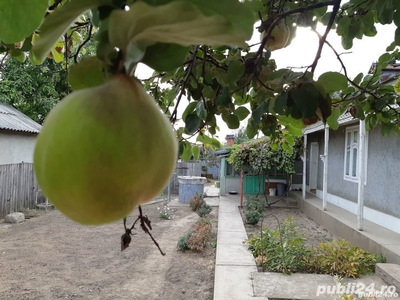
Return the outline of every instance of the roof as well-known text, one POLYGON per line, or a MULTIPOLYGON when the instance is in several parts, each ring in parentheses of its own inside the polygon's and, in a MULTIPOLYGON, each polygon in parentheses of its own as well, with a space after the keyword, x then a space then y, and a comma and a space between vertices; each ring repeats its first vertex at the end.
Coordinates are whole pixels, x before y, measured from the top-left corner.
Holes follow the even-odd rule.
POLYGON ((42 126, 21 112, 9 105, 0 102, 0 129, 15 131, 20 132, 39 133, 42 127, 42 126))
MULTIPOLYGON (((318 122, 307 127, 302 130, 303 132, 303 134, 308 134, 319 131, 324 130, 325 126, 323 122, 321 121, 318 122)), ((341 125, 351 123, 359 120, 355 118, 350 114, 351 113, 346 112, 339 117, 338 120, 339 125, 341 125)))
POLYGON ((230 154, 231 150, 223 149, 218 150, 214 151, 214 155, 219 156, 221 157, 226 156, 229 154, 230 154))

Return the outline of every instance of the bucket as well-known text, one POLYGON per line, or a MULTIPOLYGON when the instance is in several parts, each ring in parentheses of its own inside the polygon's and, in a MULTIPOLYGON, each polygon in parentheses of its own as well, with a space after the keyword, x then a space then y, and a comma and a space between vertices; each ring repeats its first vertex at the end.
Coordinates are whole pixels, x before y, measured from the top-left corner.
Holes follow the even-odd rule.
POLYGON ((277 195, 279 196, 283 196, 286 192, 286 184, 282 183, 278 183, 277 186, 277 195))
POLYGON ((269 196, 275 196, 276 194, 276 189, 274 188, 270 188, 269 191, 269 196))

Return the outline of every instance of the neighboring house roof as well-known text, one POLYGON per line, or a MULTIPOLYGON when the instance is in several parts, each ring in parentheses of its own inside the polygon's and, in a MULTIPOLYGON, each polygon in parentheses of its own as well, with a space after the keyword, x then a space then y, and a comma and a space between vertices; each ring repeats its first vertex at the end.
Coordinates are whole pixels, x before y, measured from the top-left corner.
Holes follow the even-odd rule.
MULTIPOLYGON (((303 132, 303 134, 309 134, 318 131, 324 130, 325 126, 323 122, 321 121, 318 122, 307 127, 302 130, 303 132)), ((341 125, 351 123, 359 120, 355 118, 350 114, 351 113, 346 112, 339 117, 338 120, 339 125, 341 125)))
POLYGON ((42 127, 42 126, 21 112, 9 105, 0 102, 0 129, 15 131, 20 132, 39 133, 42 127))
POLYGON ((230 154, 231 150, 221 149, 222 150, 218 150, 214 151, 214 155, 219 156, 221 157, 226 156, 229 154, 230 154))

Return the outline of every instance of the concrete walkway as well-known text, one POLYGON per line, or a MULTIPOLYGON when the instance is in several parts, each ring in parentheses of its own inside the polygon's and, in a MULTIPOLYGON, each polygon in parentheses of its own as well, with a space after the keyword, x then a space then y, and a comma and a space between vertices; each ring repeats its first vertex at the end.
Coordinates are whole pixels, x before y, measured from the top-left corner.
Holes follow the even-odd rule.
MULTIPOLYGON (((340 290, 328 293, 338 285, 333 276, 328 275, 306 274, 298 274, 286 275, 278 273, 259 273, 251 253, 243 243, 247 236, 240 214, 238 207, 240 202, 239 195, 228 195, 219 197, 219 208, 216 265, 215 270, 214 300, 277 299, 335 299, 344 293, 340 290)), ((358 287, 368 287, 371 283, 376 291, 388 285, 378 276, 374 274, 356 280, 350 279, 346 279, 343 283, 344 285, 348 284, 353 291, 358 287)), ((387 299, 384 297, 379 297, 376 299, 387 299)), ((217 192, 213 189, 213 193, 217 192)))

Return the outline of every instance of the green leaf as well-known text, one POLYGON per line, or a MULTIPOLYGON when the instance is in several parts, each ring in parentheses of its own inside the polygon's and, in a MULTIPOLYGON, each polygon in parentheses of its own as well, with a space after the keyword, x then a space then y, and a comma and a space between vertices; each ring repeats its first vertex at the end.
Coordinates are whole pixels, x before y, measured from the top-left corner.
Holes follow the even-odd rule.
POLYGON ((193 146, 191 149, 193 157, 194 157, 194 160, 198 160, 199 158, 200 152, 200 148, 197 146, 193 146))
POLYGON ((294 153, 293 152, 293 148, 286 142, 283 142, 282 145, 282 149, 286 152, 290 154, 294 153))
POLYGON ((294 146, 295 142, 293 136, 289 134, 286 134, 284 137, 284 138, 286 141, 290 146, 294 146))
POLYGON ((13 58, 22 63, 23 62, 26 60, 26 53, 22 51, 19 49, 12 49, 11 51, 10 49, 10 54, 13 58))
POLYGON ((40 25, 45 14, 46 13, 49 1, 47 0, 22 0, 16 1, 0 0, 0 39, 5 43, 14 44, 23 40, 34 32, 40 25))
POLYGON ((287 105, 288 93, 285 92, 281 94, 276 98, 273 110, 277 113, 280 114, 283 112, 285 106, 287 105))
POLYGON ((144 57, 141 62, 147 65, 151 68, 155 70, 160 72, 165 71, 171 71, 180 66, 181 66, 189 52, 189 47, 185 47, 180 45, 175 44, 157 43, 157 44, 150 46, 146 48, 144 57))
POLYGON ((245 67, 244 63, 238 60, 235 60, 230 64, 228 69, 227 72, 227 80, 229 84, 236 84, 236 83, 243 75, 245 71, 245 67))
MULTIPOLYGON (((145 47, 159 43, 175 43, 185 46, 189 46, 198 44, 217 45, 231 45, 246 46, 245 41, 251 38, 253 25, 249 20, 245 20, 244 16, 239 16, 237 20, 232 19, 232 15, 239 15, 228 7, 225 14, 219 11, 221 4, 211 0, 193 1, 195 0, 184 0, 182 1, 175 1, 159 6, 151 6, 142 1, 138 1, 131 5, 129 11, 121 10, 114 10, 111 14, 109 24, 109 39, 112 45, 124 51, 130 43, 137 43, 145 47)), ((232 1, 224 0, 225 4, 229 3, 237 8, 242 8, 245 15, 249 15, 252 21, 252 14, 245 6, 236 1, 232 1)))
POLYGON ((209 137, 203 134, 204 135, 198 135, 196 139, 196 141, 206 145, 208 145, 212 144, 212 138, 209 137))
POLYGON ((231 98, 229 92, 230 91, 226 88, 224 88, 221 94, 216 97, 215 102, 216 105, 225 106, 229 105, 231 102, 231 98))
POLYGON ((358 85, 359 85, 363 77, 363 73, 359 73, 353 80, 353 82, 357 84, 358 85))
MULTIPOLYGON (((52 47, 69 28, 72 23, 83 13, 87 10, 110 3, 112 0, 72 0, 59 7, 52 13, 47 16, 40 27, 40 35, 34 44, 31 51, 35 60, 42 61, 46 58, 52 47)), ((17 1, 19 9, 21 4, 17 1)), ((27 10, 23 10, 25 16, 27 10)))
POLYGON ((384 124, 382 125, 381 134, 384 136, 389 135, 394 129, 395 128, 395 124, 391 123, 386 123, 388 124, 384 124))
POLYGON ((192 155, 191 146, 191 145, 188 141, 184 141, 184 148, 181 158, 185 161, 189 161, 192 155))
POLYGON ((188 114, 184 120, 185 122, 185 128, 188 134, 191 134, 198 130, 200 126, 201 120, 197 115, 198 114, 188 114))
POLYGON ((207 111, 204 106, 204 102, 203 101, 199 101, 196 106, 196 110, 197 116, 204 120, 207 118, 207 111))
POLYGON ((246 127, 246 133, 249 139, 255 138, 254 137, 257 133, 258 132, 258 128, 254 121, 250 119, 246 127))
POLYGON ((268 109, 268 104, 266 102, 262 102, 257 108, 253 110, 252 115, 253 120, 257 125, 260 121, 261 117, 268 109))
POLYGON ((190 102, 187 106, 185 110, 182 115, 182 118, 184 121, 187 115, 192 113, 195 109, 197 105, 197 102, 193 101, 195 102, 190 102))
POLYGON ((242 106, 243 107, 239 107, 232 113, 237 116, 240 121, 244 120, 250 113, 248 109, 247 108, 242 106))
POLYGON ((229 115, 222 115, 222 118, 228 126, 228 128, 232 129, 236 129, 239 128, 240 124, 238 117, 235 115, 231 114, 229 115))
POLYGON ((285 129, 292 134, 292 135, 297 137, 302 136, 303 132, 302 134, 302 129, 295 126, 291 124, 287 124, 286 126, 285 124, 285 129))
MULTIPOLYGON (((301 113, 303 118, 310 118, 314 116, 319 105, 319 96, 320 96, 319 92, 312 83, 308 84, 305 84, 296 89, 291 90, 290 93, 291 97, 295 102, 298 109, 301 113)), ((294 112, 292 109, 292 117, 294 112)))
POLYGON ((105 81, 104 72, 103 74, 104 63, 96 57, 92 57, 88 58, 84 58, 79 64, 72 65, 69 69, 68 76, 68 81, 70 84, 72 89, 75 91, 80 89, 94 87, 103 84, 105 81))
POLYGON ((396 27, 395 34, 395 41, 396 45, 400 45, 400 27, 398 27, 397 29, 396 27))
POLYGON ((320 84, 324 87, 327 93, 331 93, 339 90, 343 90, 347 88, 348 86, 347 79, 343 74, 336 72, 328 72, 321 74, 317 81, 320 84))
MULTIPOLYGON (((375 2, 375 7, 377 11, 378 15, 378 19, 381 24, 386 25, 384 24, 389 24, 392 22, 393 18, 393 13, 394 11, 392 2, 393 0, 380 0, 375 2)), ((398 1, 399 0, 394 0, 396 1, 398 1)))
POLYGON ((327 118, 327 123, 331 129, 332 128, 333 130, 337 130, 339 127, 338 119, 340 116, 341 115, 340 108, 337 108, 337 107, 332 110, 332 114, 327 118))

